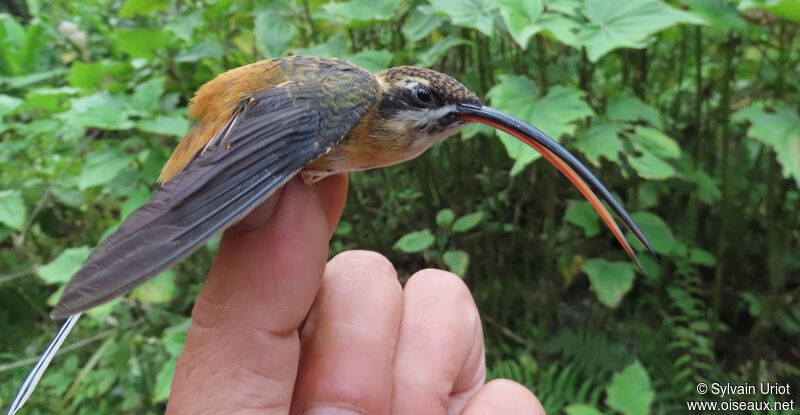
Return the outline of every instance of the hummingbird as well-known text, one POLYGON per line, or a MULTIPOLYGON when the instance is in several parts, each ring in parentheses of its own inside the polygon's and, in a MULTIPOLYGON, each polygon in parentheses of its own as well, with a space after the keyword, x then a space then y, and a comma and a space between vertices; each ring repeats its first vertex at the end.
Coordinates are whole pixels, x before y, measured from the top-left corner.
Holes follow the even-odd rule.
POLYGON ((209 238, 239 220, 299 173, 307 184, 333 174, 388 166, 414 158, 470 123, 482 123, 503 131, 530 145, 565 174, 593 206, 631 259, 639 266, 635 253, 603 201, 651 254, 653 249, 636 223, 602 183, 574 155, 538 129, 510 115, 485 106, 476 95, 449 75, 425 68, 400 65, 374 74, 341 59, 296 56, 264 60, 227 71, 201 87, 190 103, 189 115, 196 123, 177 146, 158 177, 162 185, 147 202, 129 215, 116 232, 100 243, 68 283, 50 317, 68 318, 17 396, 23 403, 81 312, 122 295, 197 250, 209 238))

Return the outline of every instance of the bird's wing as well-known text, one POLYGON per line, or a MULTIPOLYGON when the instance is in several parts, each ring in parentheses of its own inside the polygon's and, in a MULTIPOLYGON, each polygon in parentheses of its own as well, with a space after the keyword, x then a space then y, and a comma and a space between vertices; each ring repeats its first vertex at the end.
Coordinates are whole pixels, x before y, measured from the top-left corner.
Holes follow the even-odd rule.
POLYGON ((315 79, 301 82, 290 81, 261 92, 242 102, 238 111, 217 137, 182 170, 163 185, 149 201, 131 214, 118 230, 99 245, 69 282, 51 316, 61 318, 83 311, 125 293, 193 252, 210 237, 242 217, 289 180, 309 162, 326 153, 346 136, 377 101, 377 92, 370 74, 362 71, 328 71, 315 79))

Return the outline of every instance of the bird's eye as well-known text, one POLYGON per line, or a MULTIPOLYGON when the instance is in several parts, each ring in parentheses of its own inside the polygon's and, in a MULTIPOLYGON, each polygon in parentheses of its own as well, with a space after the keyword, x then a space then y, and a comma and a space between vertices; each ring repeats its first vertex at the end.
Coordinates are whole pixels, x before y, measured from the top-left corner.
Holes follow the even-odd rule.
POLYGON ((428 103, 432 101, 432 98, 430 93, 427 88, 420 86, 414 90, 414 94, 417 101, 421 103, 428 103))

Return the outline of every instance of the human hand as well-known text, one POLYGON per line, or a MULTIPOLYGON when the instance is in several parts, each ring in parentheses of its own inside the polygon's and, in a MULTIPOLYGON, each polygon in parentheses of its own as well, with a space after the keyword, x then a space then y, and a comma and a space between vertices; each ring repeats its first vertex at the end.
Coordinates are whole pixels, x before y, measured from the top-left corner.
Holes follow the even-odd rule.
POLYGON ((414 275, 402 289, 393 266, 382 255, 364 251, 349 251, 335 257, 326 265, 328 242, 343 209, 348 179, 340 174, 308 187, 295 178, 285 188, 224 235, 210 275, 196 302, 185 346, 177 365, 167 410, 169 414, 233 413, 386 414, 544 414, 541 405, 527 389, 511 381, 497 380, 484 385, 485 371, 482 330, 478 313, 469 291, 459 278, 445 271, 425 270, 414 275))

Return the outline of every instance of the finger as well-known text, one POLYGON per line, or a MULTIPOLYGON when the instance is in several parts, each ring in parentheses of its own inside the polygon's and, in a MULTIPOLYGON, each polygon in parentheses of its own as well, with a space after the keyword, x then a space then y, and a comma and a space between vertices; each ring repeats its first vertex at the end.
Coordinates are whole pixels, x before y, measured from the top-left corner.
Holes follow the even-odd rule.
POLYGON ((459 413, 469 397, 482 386, 485 378, 485 367, 482 330, 477 309, 469 291, 462 281, 454 274, 437 270, 423 270, 410 277, 404 291, 403 314, 394 365, 395 375, 393 389, 392 414, 422 413, 429 414, 459 413))
POLYGON ((326 213, 329 226, 329 239, 333 233, 341 217, 346 200, 349 183, 347 173, 342 173, 326 177, 321 183, 322 186, 320 194, 323 204, 326 208, 326 213))
POLYGON ((498 379, 490 382, 483 386, 468 402, 462 413, 464 415, 484 415, 505 414, 512 415, 516 414, 525 415, 545 415, 545 412, 541 404, 531 391, 519 384, 510 380, 498 379))
POLYGON ((254 217, 256 221, 270 218, 266 224, 258 228, 238 228, 225 232, 207 281, 196 301, 186 343, 176 368, 168 409, 172 413, 286 413, 289 409, 299 353, 299 342, 296 330, 308 312, 319 285, 326 259, 329 227, 326 210, 322 205, 319 186, 306 186, 298 179, 293 179, 284 188, 277 201, 269 201, 254 217), (267 212, 271 203, 273 212, 267 212))
POLYGON ((337 414, 389 414, 392 389, 392 363, 402 311, 402 290, 392 264, 384 257, 374 252, 362 251, 349 251, 338 255, 327 264, 321 287, 301 334, 301 363, 291 413, 314 414, 330 414, 332 409, 337 414))

